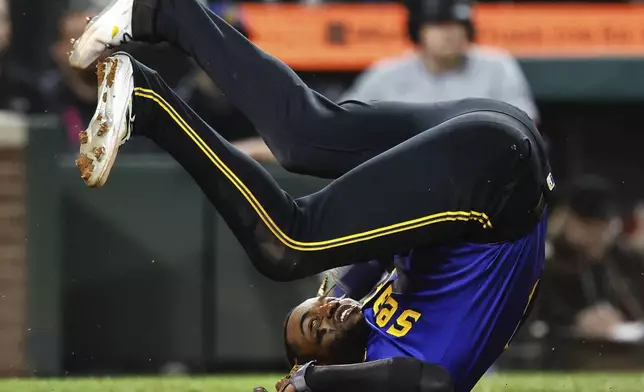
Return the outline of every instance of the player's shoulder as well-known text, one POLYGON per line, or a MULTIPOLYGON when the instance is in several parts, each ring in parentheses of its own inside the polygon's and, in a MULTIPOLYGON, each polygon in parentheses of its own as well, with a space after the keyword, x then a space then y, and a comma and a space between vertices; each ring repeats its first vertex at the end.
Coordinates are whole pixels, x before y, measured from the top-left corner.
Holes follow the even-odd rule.
POLYGON ((475 45, 469 50, 469 56, 470 60, 480 64, 491 65, 504 66, 508 64, 512 64, 516 62, 515 57, 508 51, 502 48, 485 46, 475 45))
POLYGON ((416 53, 411 52, 395 57, 390 57, 379 60, 372 65, 368 70, 368 72, 375 75, 390 76, 396 74, 403 74, 411 68, 415 67, 419 60, 416 53))

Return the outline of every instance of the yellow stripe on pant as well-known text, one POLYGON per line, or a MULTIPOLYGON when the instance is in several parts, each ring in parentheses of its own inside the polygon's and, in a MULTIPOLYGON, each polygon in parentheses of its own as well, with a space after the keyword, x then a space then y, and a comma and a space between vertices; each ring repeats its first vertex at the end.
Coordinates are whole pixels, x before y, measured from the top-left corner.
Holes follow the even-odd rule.
POLYGON ((292 249, 302 251, 317 251, 334 248, 393 234, 437 223, 453 221, 476 221, 482 224, 484 228, 491 228, 492 224, 486 214, 474 211, 449 211, 430 215, 359 233, 322 241, 308 242, 298 241, 291 238, 279 228, 245 184, 237 177, 190 126, 162 96, 152 90, 138 87, 134 89, 136 96, 154 101, 168 114, 204 154, 241 193, 275 237, 286 246, 292 249))

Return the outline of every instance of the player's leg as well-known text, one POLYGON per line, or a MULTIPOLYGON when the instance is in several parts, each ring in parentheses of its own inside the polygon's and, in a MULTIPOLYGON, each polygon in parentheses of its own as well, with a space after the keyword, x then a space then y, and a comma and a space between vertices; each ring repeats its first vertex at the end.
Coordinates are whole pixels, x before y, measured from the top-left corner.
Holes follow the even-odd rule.
MULTIPOLYGON (((125 54, 109 60, 123 72, 108 70, 100 89, 119 99, 106 101, 105 113, 127 113, 127 101, 133 89, 133 132, 150 138, 167 151, 189 172, 222 215, 260 272, 275 280, 292 280, 316 274, 334 267, 386 257, 420 246, 443 243, 490 229, 494 219, 508 202, 518 171, 532 177, 525 162, 531 159, 529 140, 513 126, 492 121, 496 118, 477 114, 463 116, 403 143, 349 172, 318 193, 293 201, 256 162, 236 150, 199 119, 154 72, 130 60, 125 54), (129 83, 133 73, 133 88, 129 83), (120 107, 108 107, 117 102, 120 107)), ((99 151, 102 161, 89 154, 81 165, 98 184, 104 182, 92 174, 100 173, 116 152, 113 144, 104 144, 103 140, 120 140, 127 134, 125 125, 119 127, 108 125, 104 136, 98 136, 98 130, 105 128, 99 121, 93 128, 85 151, 99 151), (112 139, 102 139, 112 131, 117 133, 112 139)), ((533 200, 524 197, 524 210, 528 210, 533 200)), ((540 192, 536 185, 534 195, 537 200, 540 192)), ((129 116, 120 116, 126 125, 129 116)))
POLYGON ((117 0, 92 22, 76 44, 70 60, 74 66, 86 66, 97 57, 106 45, 115 45, 131 36, 136 40, 161 41, 170 42, 194 58, 226 95, 228 99, 248 117, 281 164, 290 171, 330 178, 337 177, 367 160, 416 134, 412 127, 400 125, 414 117, 407 113, 398 111, 374 111, 354 106, 351 110, 338 106, 309 88, 293 71, 280 61, 259 49, 218 16, 206 9, 196 0, 117 0))

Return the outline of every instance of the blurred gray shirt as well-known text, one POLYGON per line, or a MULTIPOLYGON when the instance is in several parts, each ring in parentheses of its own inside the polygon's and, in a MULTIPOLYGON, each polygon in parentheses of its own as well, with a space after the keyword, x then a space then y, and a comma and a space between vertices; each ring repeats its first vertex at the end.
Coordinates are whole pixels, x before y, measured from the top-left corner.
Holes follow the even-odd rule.
POLYGON ((426 68, 418 54, 413 53, 397 58, 380 61, 359 76, 355 83, 343 96, 342 100, 352 99, 365 102, 374 101, 396 101, 418 103, 424 103, 471 98, 490 98, 509 103, 525 111, 533 120, 537 121, 539 114, 533 99, 531 91, 526 79, 516 60, 508 53, 499 49, 473 46, 468 53, 467 61, 462 69, 441 74, 433 74, 426 68))

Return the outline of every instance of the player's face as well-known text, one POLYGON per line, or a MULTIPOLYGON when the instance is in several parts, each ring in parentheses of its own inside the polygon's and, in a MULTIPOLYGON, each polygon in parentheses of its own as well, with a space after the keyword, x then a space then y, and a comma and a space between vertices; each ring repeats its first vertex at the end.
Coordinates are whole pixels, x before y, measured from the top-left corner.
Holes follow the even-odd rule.
POLYGON ((564 226, 564 231, 567 241, 578 250, 587 254, 587 256, 594 256, 598 259, 613 244, 621 232, 621 221, 619 218, 609 219, 593 219, 583 218, 571 213, 566 220, 564 226))
POLYGON ((459 57, 464 55, 469 45, 466 28, 461 24, 457 22, 448 22, 440 24, 427 24, 422 26, 420 30, 420 39, 423 50, 428 55, 440 59, 448 60, 459 57))
POLYGON ((298 357, 313 358, 321 363, 330 364, 355 363, 363 361, 367 332, 366 324, 359 303, 351 299, 342 299, 327 297, 319 297, 307 300, 297 307, 290 316, 286 328, 286 338, 289 345, 296 348, 298 357))

